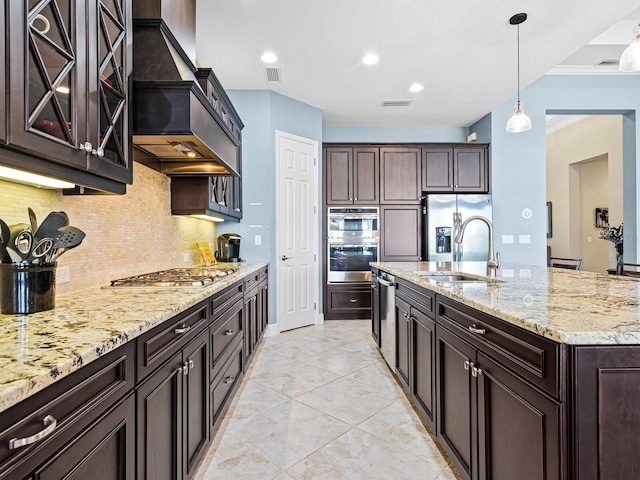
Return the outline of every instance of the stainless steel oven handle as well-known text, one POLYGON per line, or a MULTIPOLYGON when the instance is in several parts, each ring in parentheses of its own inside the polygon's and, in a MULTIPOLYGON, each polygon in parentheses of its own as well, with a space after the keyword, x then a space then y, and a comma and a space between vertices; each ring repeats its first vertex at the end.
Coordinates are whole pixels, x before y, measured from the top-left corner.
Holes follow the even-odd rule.
POLYGON ((396 284, 394 282, 390 282, 381 278, 382 277, 378 277, 378 282, 383 285, 387 287, 392 287, 396 284))
POLYGON ((375 246, 376 247, 380 245, 377 242, 373 243, 348 244, 337 243, 332 241, 329 245, 330 249, 332 247, 344 247, 348 248, 361 247, 371 247, 375 246))

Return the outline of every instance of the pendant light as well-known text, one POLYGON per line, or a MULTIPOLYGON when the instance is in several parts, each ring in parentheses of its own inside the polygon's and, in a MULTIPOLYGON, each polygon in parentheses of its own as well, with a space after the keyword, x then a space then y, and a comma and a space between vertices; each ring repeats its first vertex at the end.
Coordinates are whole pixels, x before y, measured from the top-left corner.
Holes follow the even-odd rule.
POLYGON ((526 131, 531 129, 531 119, 524 113, 523 106, 520 100, 520 59, 519 32, 520 24, 524 22, 527 18, 527 13, 518 13, 510 18, 510 25, 517 25, 517 96, 517 102, 515 106, 515 111, 508 121, 506 127, 506 131, 510 133, 517 133, 526 131))
POLYGON ((623 53, 620 58, 619 67, 620 71, 625 72, 632 72, 640 70, 640 23, 634 27, 633 34, 634 37, 630 44, 623 53))

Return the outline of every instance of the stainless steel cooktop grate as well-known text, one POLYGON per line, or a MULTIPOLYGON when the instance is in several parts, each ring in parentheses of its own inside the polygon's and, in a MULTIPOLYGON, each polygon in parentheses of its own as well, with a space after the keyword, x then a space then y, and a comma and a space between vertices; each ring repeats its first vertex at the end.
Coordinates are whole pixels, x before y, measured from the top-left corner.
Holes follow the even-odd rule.
POLYGON ((106 288, 149 288, 153 289, 158 288, 202 288, 213 284, 216 278, 223 277, 236 273, 237 269, 225 267, 204 267, 200 268, 178 268, 143 274, 110 281, 111 285, 106 288))

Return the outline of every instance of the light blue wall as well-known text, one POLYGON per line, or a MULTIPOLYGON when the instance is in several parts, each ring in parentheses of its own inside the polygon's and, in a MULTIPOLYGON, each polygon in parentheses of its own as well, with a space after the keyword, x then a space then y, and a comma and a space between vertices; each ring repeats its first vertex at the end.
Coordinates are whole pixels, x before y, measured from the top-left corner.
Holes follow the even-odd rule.
POLYGON ((336 143, 340 142, 349 143, 422 143, 429 142, 440 143, 455 142, 453 143, 465 142, 468 134, 468 128, 451 128, 417 127, 394 126, 382 127, 375 127, 357 126, 353 127, 325 126, 323 129, 323 142, 328 142, 336 143))
MULTIPOLYGON (((243 237, 241 245, 241 256, 249 260, 266 261, 270 262, 269 323, 276 323, 276 306, 277 284, 275 276, 275 267, 278 256, 276 250, 276 154, 275 131, 282 131, 317 141, 320 149, 322 141, 322 113, 319 109, 271 91, 259 90, 229 90, 227 92, 244 125, 242 132, 243 190, 243 218, 240 224, 225 222, 217 225, 218 234, 229 232, 237 233, 243 237), (262 235, 262 246, 256 246, 254 240, 256 235, 262 235)), ((320 187, 317 198, 320 206, 320 187)))
POLYGON ((496 238, 496 249, 501 251, 503 260, 544 265, 546 261, 546 160, 545 115, 549 113, 623 114, 624 149, 625 207, 624 217, 625 229, 625 260, 635 261, 637 251, 636 226, 638 222, 636 191, 639 179, 636 158, 640 158, 636 138, 639 134, 634 114, 640 107, 640 77, 636 75, 623 76, 544 76, 521 93, 521 98, 526 112, 532 120, 533 128, 527 132, 512 134, 505 132, 506 122, 512 113, 516 98, 512 98, 496 109, 489 115, 470 127, 470 131, 483 131, 482 142, 490 142, 491 180, 493 199, 493 215, 496 238), (514 245, 502 245, 500 239, 503 234, 515 235, 514 245), (518 244, 518 235, 531 235, 532 244, 518 244), (533 217, 526 221, 520 213, 527 207, 533 210, 533 217), (485 138, 488 123, 490 126, 490 138, 485 138))

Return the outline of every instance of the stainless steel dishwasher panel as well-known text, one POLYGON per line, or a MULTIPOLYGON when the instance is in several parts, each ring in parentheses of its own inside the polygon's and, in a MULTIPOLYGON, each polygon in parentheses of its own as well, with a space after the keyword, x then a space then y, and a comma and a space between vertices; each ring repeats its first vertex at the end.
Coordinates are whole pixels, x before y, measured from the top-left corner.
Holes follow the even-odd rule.
POLYGON ((378 279, 378 283, 380 291, 380 310, 381 326, 380 330, 381 340, 381 350, 386 362, 393 371, 395 371, 396 365, 395 357, 396 343, 395 294, 396 286, 394 277, 386 272, 382 272, 378 279))

